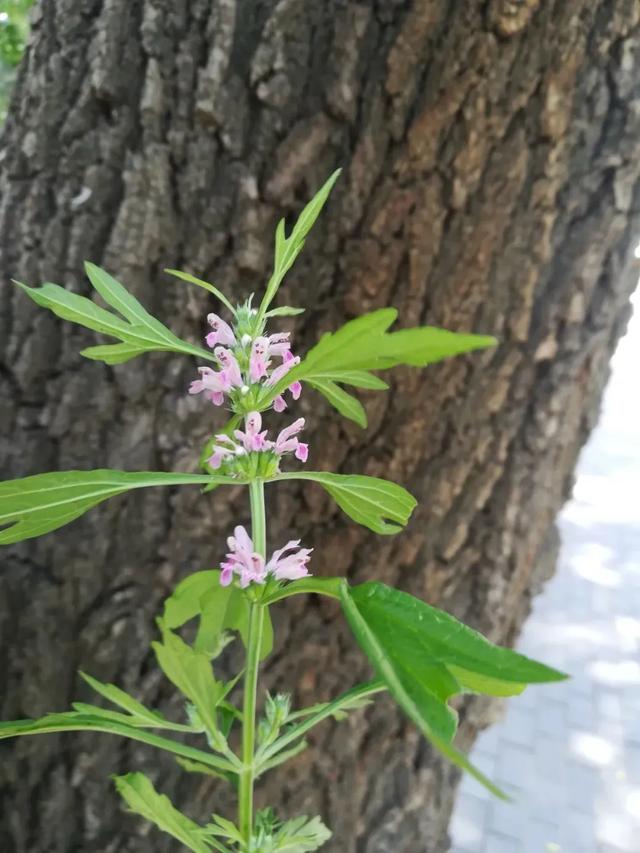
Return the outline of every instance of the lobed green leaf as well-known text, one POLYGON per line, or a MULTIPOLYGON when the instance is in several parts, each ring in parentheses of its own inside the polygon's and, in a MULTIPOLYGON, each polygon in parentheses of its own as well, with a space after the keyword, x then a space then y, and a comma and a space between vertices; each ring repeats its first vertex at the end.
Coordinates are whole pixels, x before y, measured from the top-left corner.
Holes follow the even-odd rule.
POLYGON ((289 372, 261 401, 261 408, 265 408, 294 381, 304 381, 320 392, 341 414, 362 426, 366 426, 366 414, 360 403, 339 386, 346 385, 374 390, 384 390, 389 386, 371 372, 390 368, 402 364, 422 367, 459 354, 495 345, 496 339, 489 336, 458 333, 431 327, 420 327, 392 332, 388 331, 398 315, 394 308, 383 308, 351 320, 335 332, 325 334, 300 363, 289 372))
POLYGON ((117 338, 121 343, 103 346, 90 347, 80 352, 83 356, 110 364, 119 364, 145 352, 158 351, 172 351, 204 358, 210 361, 214 360, 212 354, 203 348, 191 345, 179 338, 145 309, 121 284, 104 270, 91 263, 86 262, 85 269, 92 286, 116 313, 102 308, 89 299, 52 283, 45 283, 41 288, 35 288, 16 282, 35 303, 50 310, 57 316, 102 334, 117 338))
POLYGON ((143 773, 136 772, 113 777, 117 791, 127 804, 130 811, 139 815, 176 839, 195 853, 210 853, 211 848, 207 842, 206 829, 198 825, 176 808, 167 796, 157 792, 152 783, 143 773))

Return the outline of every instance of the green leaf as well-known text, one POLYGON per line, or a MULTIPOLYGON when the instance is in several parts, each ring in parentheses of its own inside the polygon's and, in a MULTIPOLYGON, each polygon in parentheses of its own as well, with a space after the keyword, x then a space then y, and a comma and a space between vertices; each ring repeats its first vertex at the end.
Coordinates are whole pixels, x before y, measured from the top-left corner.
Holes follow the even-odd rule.
POLYGON ((495 695, 506 695, 506 691, 519 692, 523 684, 563 680, 565 675, 511 650, 495 646, 480 635, 449 615, 405 593, 373 581, 350 589, 345 581, 341 591, 343 609, 356 638, 376 671, 396 700, 427 738, 454 763, 466 770, 498 796, 504 795, 451 745, 456 727, 456 720, 447 704, 448 698, 466 687, 495 695))
POLYGON ((384 336, 383 344, 378 356, 381 365, 388 368, 401 364, 421 367, 438 362, 446 358, 476 350, 495 346, 498 340, 492 336, 458 333, 438 328, 425 326, 398 331, 384 336))
POLYGON ((211 753, 189 746, 118 721, 91 714, 78 713, 74 711, 47 715, 39 719, 30 719, 7 722, 0 722, 0 739, 18 736, 74 731, 96 731, 120 736, 147 744, 185 758, 200 762, 215 768, 228 771, 235 770, 228 761, 211 753))
POLYGON ((210 853, 211 849, 207 842, 205 829, 194 822, 175 808, 167 796, 157 792, 152 783, 143 773, 137 772, 113 777, 118 792, 126 802, 130 811, 141 816, 175 838, 195 853, 210 853))
POLYGON ((175 761, 187 772, 211 776, 228 782, 237 788, 238 782, 238 774, 230 771, 217 770, 202 763, 178 757, 175 761))
POLYGON ((167 677, 194 706, 213 743, 217 744, 221 738, 216 717, 216 708, 225 695, 225 684, 215 679, 209 655, 195 650, 162 624, 162 620, 159 621, 162 632, 162 642, 153 642, 152 645, 159 665, 167 677))
POLYGON ((361 316, 347 323, 335 332, 325 334, 300 363, 294 368, 260 400, 260 408, 264 409, 294 381, 304 381, 316 387, 340 413, 362 425, 366 424, 364 413, 353 404, 354 398, 336 392, 336 383, 382 391, 389 386, 369 371, 386 369, 402 364, 413 366, 425 366, 451 356, 495 345, 495 337, 458 333, 431 327, 421 327, 391 332, 387 331, 398 315, 394 308, 384 308, 361 316))
POLYGON ((235 317, 236 311, 233 305, 221 291, 212 284, 185 272, 174 269, 165 269, 164 272, 185 281, 201 287, 216 296, 230 311, 235 317))
POLYGON ((218 815, 214 814, 212 817, 212 822, 207 825, 207 830, 210 834, 229 839, 244 847, 244 840, 239 830, 232 821, 226 819, 218 815))
POLYGON ((449 663, 447 667, 462 688, 470 692, 499 697, 507 697, 520 695, 525 689, 528 684, 511 681, 505 681, 470 671, 458 666, 449 663))
POLYGON ((319 817, 309 818, 305 815, 284 823, 276 834, 275 843, 271 850, 281 853, 306 853, 317 850, 321 847, 331 838, 332 834, 319 817))
POLYGON ((407 523, 416 503, 412 495, 399 485, 383 479, 360 475, 337 474, 325 472, 290 472, 277 475, 274 480, 301 479, 311 480, 322 485, 346 514, 352 519, 375 532, 386 535, 398 533, 407 523))
POLYGON ((389 387, 388 383, 366 370, 334 370, 328 375, 317 373, 312 383, 329 379, 332 381, 353 386, 359 388, 371 390, 387 390, 389 387))
POLYGON ((328 198, 332 188, 340 174, 341 169, 337 169, 302 211, 289 237, 286 236, 284 220, 280 220, 276 229, 275 239, 274 270, 267 286, 259 311, 259 320, 263 319, 284 277, 293 264, 304 245, 305 240, 328 198))
POLYGON ((327 379, 315 379, 309 383, 325 397, 338 412, 348 419, 355 421, 361 428, 366 428, 367 424, 367 417, 365 409, 359 401, 354 397, 332 381, 327 379))
MULTIPOLYGON (((181 731, 189 731, 190 727, 167 720, 163 715, 158 712, 149 709, 137 700, 115 685, 103 683, 81 671, 80 675, 96 692, 118 707, 124 709, 127 713, 122 716, 122 720, 130 725, 181 731)), ((78 710, 87 713, 104 713, 105 709, 96 708, 92 706, 86 706, 81 703, 75 703, 74 707, 78 710)))
POLYGON ((33 301, 62 318, 97 332, 121 340, 120 344, 86 348, 81 354, 91 359, 104 361, 108 364, 120 364, 144 352, 157 351, 169 351, 196 356, 211 361, 215 358, 207 350, 192 345, 180 339, 152 315, 116 280, 105 271, 93 264, 87 262, 85 269, 92 285, 108 305, 118 313, 103 309, 87 298, 52 283, 45 283, 41 288, 35 288, 16 282, 33 301))
POLYGON ((287 583, 285 586, 276 588, 262 599, 262 604, 269 605, 286 598, 298 594, 304 594, 315 593, 338 599, 340 598, 340 588, 344 579, 337 577, 332 578, 312 576, 287 583))
POLYGON ((273 309, 269 311, 265 314, 265 318, 277 317, 282 316, 295 316, 304 313, 305 309, 303 308, 297 308, 289 306, 281 306, 281 307, 273 309))
MULTIPOLYGON (((216 652, 221 634, 228 630, 237 631, 246 645, 248 634, 250 603, 242 591, 235 586, 222 587, 220 583, 220 573, 217 569, 193 573, 179 583, 172 594, 165 602, 163 621, 166 628, 179 628, 192 618, 200 617, 200 624, 195 643, 196 650, 212 655, 216 652)), ((269 655, 273 646, 273 630, 270 616, 267 610, 265 617, 261 655, 261 661, 269 655)))
POLYGON ((53 472, 31 476, 21 479, 0 482, 0 544, 9 544, 44 534, 67 524, 104 500, 132 489, 154 486, 171 486, 187 484, 207 485, 213 481, 220 483, 236 483, 229 478, 213 475, 152 472, 126 472, 103 469, 88 471, 53 472))
POLYGON ((269 745, 264 749, 259 749, 256 755, 256 759, 260 772, 267 766, 271 766, 272 759, 292 744, 299 740, 314 727, 329 717, 337 719, 343 719, 346 712, 362 707, 370 702, 370 697, 386 689, 385 684, 376 680, 355 686, 345 693, 328 702, 298 711, 290 714, 289 720, 295 720, 304 717, 303 721, 287 728, 285 732, 273 743, 269 745))

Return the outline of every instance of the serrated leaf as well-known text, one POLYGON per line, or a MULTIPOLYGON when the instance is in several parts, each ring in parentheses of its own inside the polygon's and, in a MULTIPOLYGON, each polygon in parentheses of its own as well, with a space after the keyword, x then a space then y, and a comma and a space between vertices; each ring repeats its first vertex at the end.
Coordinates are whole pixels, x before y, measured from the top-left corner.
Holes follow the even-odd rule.
POLYGON ((194 484, 204 486, 214 481, 221 483, 235 483, 229 478, 213 475, 152 472, 126 472, 104 469, 87 471, 52 472, 9 481, 0 482, 0 544, 9 544, 44 534, 71 522, 102 501, 132 489, 154 486, 168 486, 194 484))
POLYGON ((325 472, 303 472, 280 473, 275 480, 300 479, 310 480, 321 484, 346 514, 352 519, 375 532, 386 535, 398 533, 407 523, 416 503, 415 498, 402 487, 392 482, 378 478, 360 475, 350 475, 325 472))
POLYGON ((184 281, 191 283, 205 289, 217 297, 229 310, 235 317, 236 311, 232 304, 222 292, 212 284, 190 274, 176 269, 164 269, 165 272, 184 281))
POLYGON ((322 847, 332 836, 331 831, 327 828, 319 817, 309 818, 305 815, 286 822, 278 831, 273 849, 279 853, 309 853, 322 847))
POLYGON ((213 754, 152 733, 121 722, 92 714, 82 714, 74 711, 47 715, 39 719, 30 719, 5 722, 0 722, 0 739, 12 737, 71 731, 94 731, 117 735, 147 744, 185 758, 203 763, 222 770, 234 770, 229 762, 213 754))
POLYGON ((350 590, 345 581, 341 591, 343 609, 356 638, 380 677, 396 700, 429 740, 454 763, 466 770, 498 796, 505 796, 451 744, 456 726, 447 703, 448 698, 472 683, 474 689, 494 695, 503 695, 508 688, 518 693, 523 683, 540 683, 565 679, 562 673, 505 648, 495 646, 479 634, 449 615, 407 594, 376 582, 365 583, 350 590))
POLYGON ((128 805, 130 811, 141 816, 175 838, 195 853, 210 853, 211 848, 207 842, 205 829, 177 810, 166 795, 158 793, 149 779, 141 772, 112 777, 118 792, 128 805))
POLYGON ((179 338, 145 309, 120 283, 105 271, 93 264, 85 263, 85 269, 93 287, 118 314, 102 308, 89 299, 52 283, 45 283, 41 288, 35 288, 16 282, 33 301, 62 318, 97 332, 121 340, 120 344, 86 348, 81 354, 90 359, 104 361, 109 364, 123 363, 136 355, 152 351, 168 351, 191 355, 213 361, 213 355, 205 349, 191 345, 179 338))

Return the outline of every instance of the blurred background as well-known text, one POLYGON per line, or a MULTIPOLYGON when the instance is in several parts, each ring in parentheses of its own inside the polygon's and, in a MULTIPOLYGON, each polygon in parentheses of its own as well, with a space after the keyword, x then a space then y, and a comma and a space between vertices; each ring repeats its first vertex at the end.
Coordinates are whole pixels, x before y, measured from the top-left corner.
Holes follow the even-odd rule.
MULTIPOLYGON (((627 326, 639 268, 633 252, 640 234, 640 7, 635 0, 325 0, 42 0, 3 3, 0 10, 0 479, 65 468, 197 470, 200 448, 217 424, 186 392, 196 365, 158 354, 113 368, 78 357, 95 337, 27 304, 9 281, 53 281, 87 295, 81 264, 87 259, 104 266, 180 336, 198 342, 211 304, 161 272, 175 266, 214 282, 238 301, 263 285, 270 272, 274 224, 293 216, 338 165, 344 173, 282 292, 282 301, 308 309, 291 327, 300 353, 321 333, 364 311, 394 304, 404 326, 425 323, 497 336, 497 349, 418 372, 396 371, 389 398, 363 393, 371 421, 367 432, 339 422, 311 392, 302 396, 314 467, 381 475, 404 483, 420 501, 407 533, 382 541, 344 522, 320 494, 291 485, 276 490, 270 508, 274 538, 302 538, 315 549, 313 572, 384 580, 446 609, 500 643, 513 644, 573 674, 572 682, 528 694, 504 708, 470 696, 460 707, 460 745, 515 796, 512 806, 492 803, 467 779, 456 801, 460 774, 437 758, 392 704, 383 700, 345 722, 319 728, 310 750, 263 785, 261 795, 292 813, 321 812, 335 833, 327 853, 585 853, 637 850, 639 804, 638 535, 637 322, 620 346, 596 432, 612 355, 627 326)), ((111 501, 57 533, 4 550, 0 558, 0 717, 35 717, 87 698, 78 669, 115 683, 168 713, 179 713, 174 696, 157 674, 149 647, 159 604, 180 577, 217 561, 230 525, 246 520, 247 506, 232 492, 225 503, 167 490, 111 501)), ((176 846, 123 814, 108 775, 141 768, 195 819, 228 805, 214 780, 197 778, 139 747, 85 735, 2 742, 0 758, 0 850, 10 853, 68 853, 85 850, 168 853, 176 846)), ((330 601, 295 602, 276 613, 278 644, 265 676, 270 687, 297 684, 296 703, 321 702, 369 672, 330 601)))

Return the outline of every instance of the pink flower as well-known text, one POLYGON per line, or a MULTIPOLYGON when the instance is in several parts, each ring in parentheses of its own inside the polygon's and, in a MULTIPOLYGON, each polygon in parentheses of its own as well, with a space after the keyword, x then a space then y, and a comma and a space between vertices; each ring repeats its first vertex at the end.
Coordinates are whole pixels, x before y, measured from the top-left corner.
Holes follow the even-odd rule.
POLYGON ((232 581, 234 573, 240 576, 240 585, 243 589, 252 582, 264 583, 266 576, 265 564, 263 557, 254 551, 253 543, 245 528, 237 525, 234 529, 234 536, 228 538, 227 543, 230 550, 226 557, 226 561, 221 564, 222 570, 220 577, 221 586, 228 586, 232 581))
POLYGON ((207 460, 208 464, 214 469, 220 468, 223 462, 236 456, 243 455, 245 451, 244 447, 237 445, 227 434, 219 434, 214 437, 216 442, 211 456, 207 460))
POLYGON ((227 323, 214 313, 210 313, 206 318, 213 331, 208 334, 205 339, 208 346, 214 348, 218 343, 226 346, 234 346, 237 342, 232 329, 227 323))
POLYGON ((272 574, 276 580, 294 580, 310 575, 306 567, 313 549, 299 549, 300 540, 291 540, 283 548, 275 551, 266 566, 266 575, 272 574), (286 556, 282 556, 288 551, 294 551, 298 549, 295 553, 291 553, 286 556))
POLYGON ((254 550, 253 542, 244 527, 236 525, 233 536, 228 538, 227 543, 230 550, 221 566, 220 584, 227 587, 232 581, 234 574, 239 576, 241 588, 245 588, 251 583, 264 583, 270 574, 277 580, 294 580, 308 575, 307 565, 312 549, 299 548, 300 540, 290 541, 282 548, 276 551, 266 565, 263 557, 254 550))
POLYGON ((268 339, 269 355, 278 356, 282 357, 285 361, 287 355, 291 356, 289 339, 291 334, 287 332, 269 335, 268 339))
POLYGON ((230 390, 230 384, 225 371, 216 372, 210 368, 201 366, 198 370, 202 379, 195 380, 190 384, 189 391, 190 394, 196 394, 204 392, 206 397, 217 406, 223 405, 224 399, 224 393, 230 390))
POLYGON ((267 376, 267 369, 269 365, 269 339, 265 337, 258 337, 253 341, 250 358, 250 378, 252 382, 259 382, 261 378, 267 376))
POLYGON ((274 386, 295 366, 300 363, 300 357, 295 357, 289 352, 289 358, 285 358, 280 366, 274 369, 264 384, 270 386, 274 386))
POLYGON ((299 418, 288 427, 280 432, 273 446, 276 453, 280 455, 291 452, 299 459, 304 462, 308 457, 308 445, 300 442, 296 436, 305 426, 305 418, 299 418))
POLYGON ((267 430, 261 432, 262 420, 260 413, 255 411, 246 416, 245 423, 245 431, 238 430, 234 430, 234 435, 248 452, 255 451, 268 450, 273 443, 266 440, 267 430))
POLYGON ((223 372, 231 386, 242 387, 244 383, 238 362, 234 354, 223 346, 219 346, 214 349, 214 354, 223 367, 223 372))
POLYGON ((304 428, 305 422, 304 418, 299 418, 292 424, 280 432, 275 441, 267 439, 267 430, 262 431, 262 418, 259 412, 255 411, 248 414, 245 418, 245 430, 234 429, 233 438, 226 434, 216 435, 212 453, 207 462, 212 468, 217 469, 226 461, 254 452, 269 452, 275 455, 276 469, 279 462, 279 458, 288 453, 293 453, 301 462, 306 462, 308 457, 308 445, 299 441, 297 434, 304 428))
POLYGON ((283 395, 278 395, 274 400, 273 404, 273 408, 275 412, 281 413, 287 408, 287 404, 283 395))

